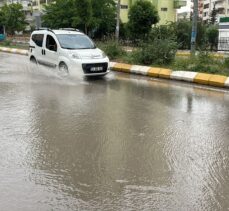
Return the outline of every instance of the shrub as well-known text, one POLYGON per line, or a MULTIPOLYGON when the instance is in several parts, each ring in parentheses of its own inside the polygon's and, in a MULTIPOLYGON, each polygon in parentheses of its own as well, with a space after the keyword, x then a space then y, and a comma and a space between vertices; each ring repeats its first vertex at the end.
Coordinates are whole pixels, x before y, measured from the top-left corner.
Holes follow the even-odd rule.
POLYGON ((176 23, 170 23, 166 25, 154 26, 151 31, 149 35, 149 39, 151 40, 158 39, 167 39, 169 38, 171 40, 175 40, 173 41, 177 40, 176 27, 176 23))
POLYGON ((6 40, 2 42, 2 45, 7 47, 11 45, 11 41, 10 40, 6 40))
POLYGON ((214 63, 214 59, 212 58, 208 51, 201 51, 200 49, 199 53, 196 58, 197 58, 197 62, 200 64, 210 64, 214 63))
POLYGON ((173 64, 173 69, 176 70, 188 70, 190 66, 191 67, 196 61, 196 59, 194 58, 190 58, 176 57, 176 58, 173 64))
MULTIPOLYGON (((188 20, 181 20, 176 23, 176 29, 177 41, 179 44, 180 49, 190 49, 191 36, 192 30, 192 22, 188 20)), ((198 48, 205 49, 206 49, 208 41, 207 34, 207 27, 203 22, 199 21, 198 22, 197 28, 198 26, 197 32, 196 43, 198 48)))
POLYGON ((185 20, 181 20, 177 22, 176 27, 177 37, 177 41, 179 44, 181 49, 190 49, 191 33, 192 27, 192 23, 189 21, 185 20))
POLYGON ((166 39, 156 39, 151 42, 146 43, 142 44, 142 45, 139 50, 136 51, 133 56, 134 56, 136 62, 139 63, 146 65, 155 64, 161 65, 165 65, 169 64, 174 60, 177 49, 177 43, 172 40, 166 39))
POLYGON ((200 51, 198 55, 195 57, 181 58, 177 57, 173 65, 173 69, 176 70, 182 70, 198 72, 204 72, 213 74, 217 73, 219 74, 228 75, 228 74, 225 69, 226 64, 224 63, 228 62, 227 65, 229 65, 229 59, 224 61, 218 59, 214 59, 209 53, 209 52, 204 51, 200 51))
POLYGON ((215 49, 217 50, 218 38, 219 32, 217 27, 215 26, 209 26, 207 29, 206 33, 208 42, 210 46, 210 49, 211 51, 215 49))
POLYGON ((229 57, 228 57, 224 59, 224 67, 229 69, 229 57))
POLYGON ((126 53, 123 49, 119 44, 120 43, 118 43, 113 40, 109 40, 111 41, 106 41, 102 43, 98 43, 99 48, 100 48, 107 54, 110 59, 116 59, 126 54, 126 53))

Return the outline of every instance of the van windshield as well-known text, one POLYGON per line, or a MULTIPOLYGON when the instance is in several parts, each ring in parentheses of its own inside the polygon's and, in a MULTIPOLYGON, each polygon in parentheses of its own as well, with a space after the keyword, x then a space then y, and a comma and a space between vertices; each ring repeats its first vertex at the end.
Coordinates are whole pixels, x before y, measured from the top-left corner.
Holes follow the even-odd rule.
POLYGON ((78 34, 58 34, 57 37, 62 48, 69 49, 92 49, 96 48, 94 43, 90 40, 90 38, 84 35, 78 34))

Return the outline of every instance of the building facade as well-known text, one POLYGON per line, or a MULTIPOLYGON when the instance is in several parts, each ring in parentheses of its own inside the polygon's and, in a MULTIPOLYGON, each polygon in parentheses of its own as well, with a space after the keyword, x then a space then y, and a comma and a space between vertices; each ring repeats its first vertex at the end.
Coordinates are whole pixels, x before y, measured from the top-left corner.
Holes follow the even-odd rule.
MULTIPOLYGON (((186 5, 186 0, 150 0, 156 8, 157 9, 159 14, 160 20, 159 24, 165 24, 168 22, 172 22, 176 21, 177 15, 177 9, 179 9, 181 7, 186 5)), ((129 9, 133 4, 136 0, 121 0, 121 19, 124 23, 128 21, 128 13, 129 9)))
POLYGON ((204 0, 203 5, 203 21, 208 22, 209 22, 211 18, 211 14, 214 6, 217 12, 217 18, 218 22, 220 17, 225 17, 229 16, 229 1, 227 0, 204 0))

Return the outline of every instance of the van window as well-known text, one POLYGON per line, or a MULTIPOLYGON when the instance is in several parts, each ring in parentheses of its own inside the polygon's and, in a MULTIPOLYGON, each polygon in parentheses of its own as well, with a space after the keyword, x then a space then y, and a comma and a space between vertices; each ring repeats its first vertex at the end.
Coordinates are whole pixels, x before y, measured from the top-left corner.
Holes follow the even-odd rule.
POLYGON ((44 35, 42 34, 34 34, 33 36, 32 34, 32 39, 35 43, 37 46, 42 47, 43 43, 43 41, 44 35))
POLYGON ((46 42, 46 48, 52 51, 57 51, 57 45, 55 40, 51 35, 47 35, 46 42))
POLYGON ((62 48, 69 49, 93 49, 97 47, 95 45, 89 37, 85 35, 75 34, 61 34, 57 35, 58 40, 62 48))

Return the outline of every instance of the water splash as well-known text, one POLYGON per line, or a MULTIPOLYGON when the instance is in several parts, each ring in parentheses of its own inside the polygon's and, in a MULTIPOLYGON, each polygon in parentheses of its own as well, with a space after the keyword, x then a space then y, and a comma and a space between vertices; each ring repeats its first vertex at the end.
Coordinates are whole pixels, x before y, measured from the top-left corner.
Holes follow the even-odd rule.
POLYGON ((68 85, 75 85, 79 84, 86 83, 84 79, 83 73, 79 71, 76 75, 75 73, 74 76, 70 75, 64 75, 60 72, 58 68, 52 68, 41 65, 37 65, 30 62, 28 57, 22 56, 5 54, 1 54, 0 57, 0 72, 1 76, 0 80, 1 82, 16 83, 44 83, 68 85))

